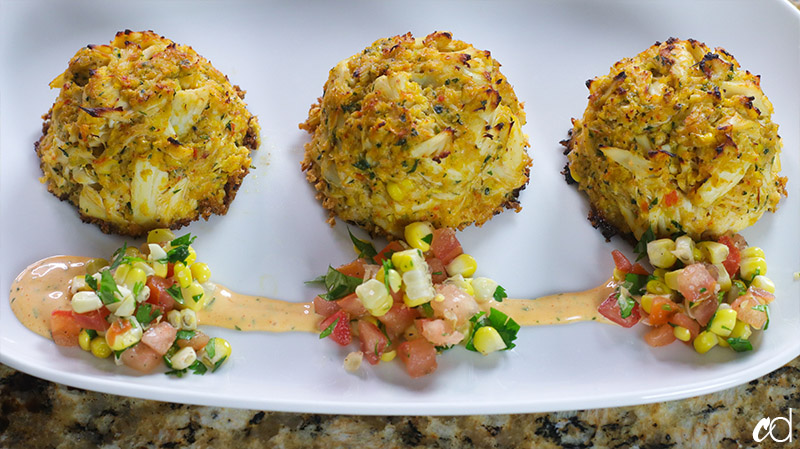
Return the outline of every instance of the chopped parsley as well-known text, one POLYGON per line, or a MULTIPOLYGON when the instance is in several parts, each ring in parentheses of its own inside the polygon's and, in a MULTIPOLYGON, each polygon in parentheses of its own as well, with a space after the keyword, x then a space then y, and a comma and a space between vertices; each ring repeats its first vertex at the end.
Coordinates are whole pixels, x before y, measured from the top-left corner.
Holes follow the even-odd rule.
POLYGON ((142 326, 146 326, 150 324, 154 319, 161 315, 161 311, 158 309, 153 310, 152 305, 148 303, 144 303, 137 308, 135 316, 137 320, 142 326))
POLYGON ((636 304, 633 298, 624 290, 620 289, 617 294, 617 303, 620 309, 620 315, 623 319, 627 318, 631 315, 634 305, 636 304))
POLYGON ((432 243, 433 235, 434 234, 429 234, 425 236, 421 238, 421 240, 429 245, 432 243))
POLYGON ((647 231, 643 234, 641 238, 634 247, 634 251, 637 255, 636 261, 640 260, 647 256, 647 244, 652 241, 655 240, 655 236, 651 226, 647 231))
POLYGON ((767 304, 760 304, 756 306, 755 306, 750 309, 763 312, 766 314, 766 321, 763 328, 764 332, 768 328, 770 320, 770 313, 769 308, 767 304))
POLYGON ((336 318, 328 327, 321 332, 319 338, 322 339, 327 337, 332 334, 333 331, 338 323, 339 319, 340 318, 336 318))
POLYGON ((184 304, 184 299, 179 285, 180 284, 176 283, 166 289, 167 293, 179 304, 184 304))
POLYGON ((105 306, 106 305, 121 301, 114 295, 119 292, 117 285, 109 270, 101 270, 101 279, 99 284, 93 276, 89 275, 85 275, 85 280, 88 286, 94 290, 105 306))

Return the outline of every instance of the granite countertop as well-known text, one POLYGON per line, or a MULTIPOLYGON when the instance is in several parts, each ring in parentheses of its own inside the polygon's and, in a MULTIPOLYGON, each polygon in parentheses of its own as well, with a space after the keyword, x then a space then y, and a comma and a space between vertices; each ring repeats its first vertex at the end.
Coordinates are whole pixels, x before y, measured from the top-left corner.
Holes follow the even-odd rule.
MULTIPOLYGON (((402 447, 465 448, 570 447, 662 448, 675 447, 797 447, 800 437, 797 412, 793 416, 793 443, 774 443, 768 438, 758 445, 753 439, 753 429, 761 418, 789 417, 789 409, 800 410, 800 357, 785 366, 761 378, 725 391, 684 400, 638 406, 552 413, 450 417, 379 417, 283 413, 175 404, 128 398, 80 390, 44 381, 0 365, 0 448, 120 448, 237 447, 320 448, 353 447, 391 448, 402 447)), ((786 437, 786 425, 779 422, 773 434, 779 440, 786 437)))
MULTIPOLYGON (((568 447, 573 448, 596 447, 635 448, 702 447, 738 448, 745 447, 800 447, 800 361, 800 357, 767 375, 743 385, 716 393, 683 400, 637 406, 552 413, 442 417, 381 417, 285 413, 175 404, 129 398, 81 390, 44 381, 0 364, 0 448, 128 448, 239 447, 317 448, 358 447, 390 448, 403 447, 466 448, 568 447), (758 444, 753 438, 753 429, 762 418, 788 417, 792 409, 792 442, 776 443, 768 437, 758 444)), ((777 441, 788 437, 785 421, 777 423, 773 435, 777 441)), ((788 0, 799 8, 800 0, 788 0)))

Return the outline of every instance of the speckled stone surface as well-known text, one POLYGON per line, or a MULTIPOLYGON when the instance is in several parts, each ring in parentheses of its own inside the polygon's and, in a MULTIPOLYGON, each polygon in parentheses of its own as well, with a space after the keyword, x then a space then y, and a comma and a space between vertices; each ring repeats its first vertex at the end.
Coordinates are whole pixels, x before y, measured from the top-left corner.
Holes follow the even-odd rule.
MULTIPOLYGON (((681 448, 800 447, 800 357, 768 375, 744 385, 717 393, 679 401, 619 408, 532 414, 452 417, 373 417, 282 413, 172 404, 89 392, 43 381, 0 364, 0 448, 252 448, 342 448, 356 447, 379 448, 524 448, 528 447, 607 448, 681 448), (769 437, 759 444, 753 440, 753 429, 762 417, 788 417, 789 409, 793 409, 792 443, 773 443, 769 437)), ((775 427, 774 436, 780 440, 788 436, 785 423, 775 427)))

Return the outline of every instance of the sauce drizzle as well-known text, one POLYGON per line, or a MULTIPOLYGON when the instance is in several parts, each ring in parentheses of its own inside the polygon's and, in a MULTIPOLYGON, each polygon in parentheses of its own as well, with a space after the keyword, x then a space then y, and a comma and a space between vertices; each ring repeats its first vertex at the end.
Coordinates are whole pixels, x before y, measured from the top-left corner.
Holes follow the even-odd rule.
MULTIPOLYGON (((11 287, 9 296, 12 310, 22 324, 37 334, 50 338, 50 315, 55 310, 70 310, 69 296, 70 285, 74 277, 85 274, 85 265, 89 258, 73 256, 52 256, 32 264, 16 277, 11 287)), ((287 332, 292 331, 319 332, 317 324, 321 318, 314 313, 313 304, 309 302, 297 303, 235 293, 223 286, 217 284, 211 303, 197 315, 201 324, 245 331, 287 332)), ((563 293, 532 299, 507 299, 499 303, 494 301, 481 305, 486 311, 492 307, 504 312, 522 326, 563 324, 584 321, 610 322, 597 312, 597 306, 613 292, 614 284, 609 281, 602 285, 583 292, 563 293)))

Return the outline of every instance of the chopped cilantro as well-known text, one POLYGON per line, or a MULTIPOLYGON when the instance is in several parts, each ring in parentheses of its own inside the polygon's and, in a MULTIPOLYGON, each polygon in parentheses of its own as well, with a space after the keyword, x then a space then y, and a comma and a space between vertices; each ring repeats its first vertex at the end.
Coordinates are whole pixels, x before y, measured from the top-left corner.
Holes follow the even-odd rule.
MULTIPOLYGON (((362 279, 346 275, 329 266, 328 271, 323 280, 327 293, 319 295, 322 299, 330 301, 340 299, 354 292, 356 287, 362 283, 362 279)), ((319 281, 321 277, 310 282, 315 283, 319 281)))
POLYGON ((145 284, 140 281, 135 283, 132 292, 133 298, 137 298, 143 289, 145 284))
POLYGON ((223 356, 222 358, 215 363, 213 368, 212 369, 212 373, 217 371, 222 364, 226 361, 227 357, 228 356, 223 356))
POLYGON ((617 294, 617 303, 620 309, 620 315, 623 319, 627 318, 631 315, 633 307, 636 303, 630 295, 625 293, 622 289, 617 294))
POLYGON ((432 243, 433 235, 434 234, 429 234, 425 236, 421 239, 421 240, 429 245, 432 243))
POLYGON ((655 240, 655 236, 651 226, 642 236, 635 246, 634 251, 637 255, 636 262, 647 256, 647 244, 652 241, 655 240))
POLYGON ((751 342, 748 340, 740 338, 728 338, 726 341, 734 351, 739 352, 751 351, 753 348, 751 342))
POLYGON ((93 277, 86 275, 87 284, 89 285, 95 290, 98 296, 105 305, 119 302, 119 299, 114 295, 119 291, 115 281, 109 270, 101 270, 101 279, 99 285, 98 284, 93 277))
POLYGON ((498 285, 493 294, 493 297, 496 302, 502 302, 507 296, 505 289, 502 286, 498 285))
POLYGON ((519 324, 502 312, 492 307, 488 315, 482 311, 473 316, 470 320, 473 324, 473 328, 466 345, 466 349, 477 352, 473 343, 473 339, 476 331, 480 328, 486 326, 495 328, 502 339, 506 346, 505 350, 513 349, 516 345, 512 342, 516 339, 520 327, 519 324))
POLYGON ((114 259, 111 265, 109 266, 109 270, 113 270, 117 268, 120 264, 125 256, 125 253, 127 249, 127 243, 123 243, 123 246, 119 248, 113 253, 114 259))
POLYGON ((137 320, 142 326, 146 326, 156 318, 161 315, 161 311, 158 309, 153 310, 152 305, 148 303, 144 303, 139 306, 136 311, 135 316, 137 320))
POLYGON ((352 233, 348 227, 348 233, 352 242, 359 254, 358 257, 368 259, 366 260, 372 261, 377 252, 372 243, 358 239, 352 233))
POLYGON ((191 330, 179 330, 176 335, 176 339, 189 340, 195 336, 195 331, 191 330))
POLYGON ((646 285, 649 279, 649 275, 640 275, 632 273, 627 273, 625 276, 625 281, 622 282, 621 286, 628 290, 631 294, 636 295, 643 295, 646 291, 646 285))
POLYGON ((182 292, 178 283, 176 283, 166 289, 167 293, 179 304, 184 304, 184 299, 182 295, 182 292))
POLYGON ((434 312, 430 303, 424 303, 419 306, 419 307, 423 313, 426 318, 430 318, 434 316, 434 312))

